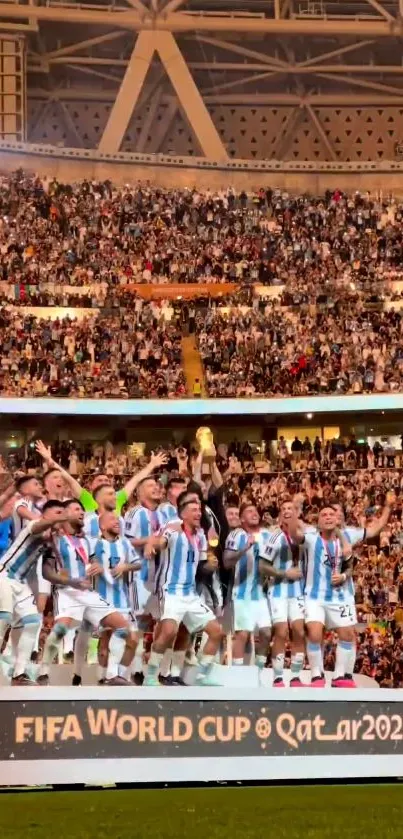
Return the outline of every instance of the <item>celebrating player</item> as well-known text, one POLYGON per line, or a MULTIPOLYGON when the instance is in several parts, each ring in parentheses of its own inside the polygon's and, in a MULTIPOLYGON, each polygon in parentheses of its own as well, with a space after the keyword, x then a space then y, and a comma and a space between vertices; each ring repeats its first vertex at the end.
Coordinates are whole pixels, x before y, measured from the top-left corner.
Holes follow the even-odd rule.
POLYGON ((260 518, 256 506, 250 503, 246 503, 241 506, 239 513, 241 527, 231 531, 227 538, 224 553, 224 567, 234 570, 234 579, 232 587, 233 622, 234 631, 233 660, 234 665, 242 665, 244 661, 245 647, 256 629, 259 633, 259 644, 256 657, 256 664, 259 669, 263 669, 266 663, 271 631, 271 620, 267 600, 264 594, 259 572, 259 557, 263 552, 263 536, 260 529, 260 518))
MULTIPOLYGON (((207 634, 208 639, 199 658, 197 683, 201 685, 213 684, 210 677, 222 634, 221 628, 213 613, 206 607, 197 593, 195 582, 198 563, 208 559, 208 547, 206 538, 201 526, 201 505, 194 495, 183 492, 178 499, 178 511, 182 524, 180 528, 167 528, 161 538, 160 547, 162 553, 156 583, 160 599, 161 618, 158 632, 152 646, 145 683, 149 686, 158 684, 158 673, 165 651, 171 647, 177 633, 179 625, 183 622, 190 634, 203 631, 207 634)), ((216 561, 211 563, 212 571, 216 566, 216 561)))

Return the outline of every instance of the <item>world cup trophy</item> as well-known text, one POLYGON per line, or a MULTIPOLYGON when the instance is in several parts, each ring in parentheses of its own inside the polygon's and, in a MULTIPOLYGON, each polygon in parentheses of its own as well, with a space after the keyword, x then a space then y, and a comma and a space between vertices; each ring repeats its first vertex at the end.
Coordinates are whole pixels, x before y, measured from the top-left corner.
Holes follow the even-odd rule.
POLYGON ((196 439, 199 449, 203 455, 203 460, 206 462, 213 462, 216 457, 216 449, 214 445, 213 434, 210 428, 206 427, 200 427, 196 433, 196 439))
POLYGON ((208 541, 207 560, 208 564, 214 568, 218 566, 218 561, 216 552, 219 545, 219 541, 217 537, 211 536, 208 541))

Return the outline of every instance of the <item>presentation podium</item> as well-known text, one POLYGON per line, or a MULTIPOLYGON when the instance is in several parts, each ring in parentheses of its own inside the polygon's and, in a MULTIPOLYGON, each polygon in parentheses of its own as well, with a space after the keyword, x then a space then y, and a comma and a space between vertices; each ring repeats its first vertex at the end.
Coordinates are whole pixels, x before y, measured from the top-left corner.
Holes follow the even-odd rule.
MULTIPOLYGON (((105 687, 87 684, 77 688, 63 683, 49 687, 0 687, 0 786, 146 784, 272 781, 303 781, 315 779, 394 778, 403 775, 403 690, 381 690, 362 676, 356 689, 272 688, 270 670, 264 673, 265 682, 258 687, 256 668, 217 667, 214 676, 222 681, 223 687, 105 687)), ((61 681, 70 681, 71 667, 62 664, 52 672, 52 679, 58 673, 61 681)), ((93 678, 94 672, 91 667, 84 675, 84 681, 93 678)))

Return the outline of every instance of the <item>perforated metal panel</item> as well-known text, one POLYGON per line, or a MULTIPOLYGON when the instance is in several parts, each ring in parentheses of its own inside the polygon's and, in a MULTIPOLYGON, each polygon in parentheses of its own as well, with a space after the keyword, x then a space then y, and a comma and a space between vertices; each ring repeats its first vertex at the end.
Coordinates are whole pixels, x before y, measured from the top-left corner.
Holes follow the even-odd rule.
MULTIPOLYGON (((222 105, 210 107, 209 111, 230 156, 243 159, 331 160, 330 152, 308 112, 304 108, 259 106, 255 107, 222 105)), ((336 159, 343 161, 394 160, 396 143, 403 142, 403 107, 327 107, 313 108, 336 159)), ((112 105, 104 102, 43 102, 33 99, 29 104, 29 130, 28 137, 29 141, 96 149, 112 105)), ((163 102, 156 111, 142 151, 187 155, 199 155, 200 150, 186 119, 178 109, 163 102)), ((131 120, 122 145, 123 151, 135 151, 150 105, 135 112, 131 120)))

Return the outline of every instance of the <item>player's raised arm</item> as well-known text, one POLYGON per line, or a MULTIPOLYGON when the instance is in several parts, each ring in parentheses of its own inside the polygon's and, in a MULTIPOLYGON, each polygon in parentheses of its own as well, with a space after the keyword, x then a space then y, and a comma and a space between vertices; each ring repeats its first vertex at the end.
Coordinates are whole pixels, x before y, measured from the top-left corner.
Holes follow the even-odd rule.
POLYGON ((303 543, 305 538, 305 526, 303 522, 299 517, 298 509, 295 506, 293 509, 293 515, 289 518, 287 523, 288 531, 290 537, 293 543, 298 545, 303 543))
POLYGON ((47 530, 54 527, 55 525, 66 521, 68 517, 64 509, 60 506, 48 511, 46 517, 42 516, 34 521, 29 525, 31 534, 35 535, 39 535, 47 530))
POLYGON ((377 519, 365 528, 365 539, 372 539, 379 535, 380 533, 386 525, 389 519, 395 500, 395 496, 393 492, 388 492, 386 496, 386 502, 381 514, 377 519))
POLYGON ((58 463, 53 459, 52 455, 51 448, 46 446, 41 440, 37 440, 35 444, 35 448, 37 452, 42 458, 49 472, 50 469, 57 469, 62 475, 64 479, 70 488, 75 498, 79 499, 84 490, 80 483, 66 470, 58 463))
POLYGON ((162 451, 155 454, 152 451, 149 463, 141 470, 133 475, 125 485, 122 490, 126 495, 128 500, 141 482, 152 475, 153 472, 167 464, 168 460, 168 455, 162 451))

